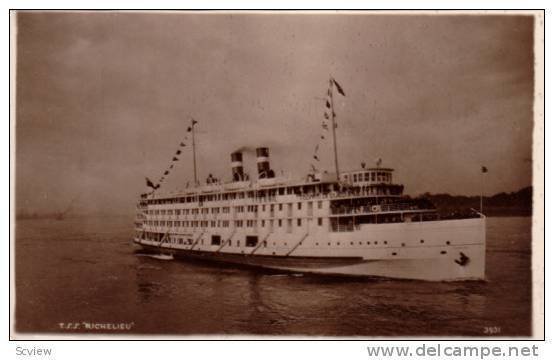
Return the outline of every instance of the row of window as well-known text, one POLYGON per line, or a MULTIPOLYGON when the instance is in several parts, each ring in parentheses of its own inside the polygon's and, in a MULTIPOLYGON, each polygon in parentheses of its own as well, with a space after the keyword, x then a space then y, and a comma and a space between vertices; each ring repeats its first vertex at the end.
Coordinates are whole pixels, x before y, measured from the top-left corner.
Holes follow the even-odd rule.
POLYGON ((160 210, 160 209, 153 210, 153 209, 144 211, 148 214, 153 215, 186 215, 193 214, 191 215, 204 214, 219 214, 220 212, 225 214, 230 212, 230 207, 216 207, 212 208, 206 208, 198 209, 200 208, 186 209, 164 209, 160 210))
POLYGON ((369 182, 371 177, 372 182, 392 182, 392 174, 388 172, 360 172, 362 173, 347 174, 343 175, 344 179, 348 180, 352 179, 352 182, 369 182))
MULTIPOLYGON (((172 238, 167 242, 171 243, 185 245, 193 245, 193 239, 189 238, 190 239, 176 238, 172 238)), ((219 241, 212 239, 211 245, 215 245, 219 246, 221 245, 221 241, 219 236, 213 236, 218 238, 219 241)), ((247 241, 246 246, 251 247, 256 246, 251 242, 247 241)), ((236 240, 236 246, 239 247, 241 246, 241 240, 236 240)), ((226 245, 232 246, 232 240, 228 239, 226 245)), ((267 247, 267 241, 264 240, 262 243, 263 247, 267 247)), ((205 244, 203 239, 198 242, 201 245, 205 244)), ((376 240, 373 244, 378 245, 380 243, 376 240)), ((342 244, 338 241, 335 245, 339 246, 342 244)), ((159 241, 153 238, 149 238, 149 240, 159 241)), ((369 241, 367 241, 367 245, 371 245, 372 243, 369 241)), ((277 242, 273 242, 272 245, 277 246, 277 242)), ((314 245, 318 246, 320 245, 317 241, 314 245)), ((287 242, 284 242, 283 246, 287 246, 287 242)), ((350 245, 354 246, 354 242, 350 242, 350 245)), ((326 244, 330 246, 332 245, 330 242, 326 244)), ((363 245, 363 242, 359 242, 359 245, 363 245)), ((441 251, 442 254, 446 253, 445 251, 441 251)), ((387 244, 387 240, 382 243, 387 244)))
POLYGON ((229 227, 230 223, 230 220, 206 221, 166 221, 148 220, 145 224, 152 226, 156 226, 179 227, 229 227))
MULTIPOLYGON (((188 209, 166 209, 146 210, 146 213, 152 215, 188 215, 190 214, 194 215, 201 214, 219 214, 220 212, 225 214, 230 213, 230 207, 215 207, 211 208, 206 208, 198 209, 200 208, 188 209)), ((245 206, 235 206, 235 213, 242 213, 246 212, 257 213, 258 211, 258 205, 249 205, 245 206)), ((272 204, 267 207, 272 213, 275 209, 275 204, 272 204)), ((302 202, 297 202, 297 209, 300 210, 302 209, 302 202)), ((317 204, 318 209, 322 209, 322 201, 318 201, 317 204)), ((277 204, 279 212, 283 210, 283 204, 277 204)), ((293 203, 288 203, 287 205, 289 210, 292 210, 293 203)), ((261 205, 261 211, 264 212, 266 211, 266 205, 261 205)))
MULTIPOLYGON (((177 244, 182 245, 193 245, 194 243, 193 238, 169 238, 165 243, 177 244)), ((258 238, 255 236, 246 236, 245 243, 245 247, 255 247, 258 243, 258 238)), ((221 236, 217 235, 212 235, 211 243, 210 244, 214 246, 222 246, 221 236)), ((146 234, 145 239, 153 241, 161 241, 159 234, 146 234)), ((232 246, 232 242, 229 238, 225 243, 225 245, 232 246)), ((241 248, 241 240, 236 240, 236 246, 241 248)), ((204 239, 200 239, 198 242, 199 246, 204 244, 204 239)), ((267 241, 264 240, 262 243, 263 247, 267 247, 267 241)), ((275 245, 275 243, 272 244, 275 245)))
MULTIPOLYGON (((181 238, 177 238, 173 237, 175 238, 171 238, 166 242, 170 243, 184 245, 190 245, 194 244, 192 237, 187 239, 181 238)), ((258 241, 257 236, 246 236, 246 247, 253 247, 257 245, 258 241)), ((212 235, 211 245, 222 246, 221 235, 212 235)), ((156 241, 160 241, 160 236, 156 234, 147 234, 145 239, 156 241)), ((226 245, 232 246, 232 242, 230 238, 226 241, 226 245)), ((236 239, 236 246, 239 247, 241 246, 241 241, 236 239)), ((267 247, 267 241, 264 240, 262 243, 263 247, 267 247)), ((197 243, 203 246, 204 240, 202 239, 197 243)), ((354 246, 356 243, 351 241, 348 245, 354 246)), ((364 245, 364 242, 360 241, 356 244, 360 245, 364 245)), ((367 241, 366 244, 368 245, 372 245, 372 241, 367 241)), ((373 244, 375 245, 379 245, 379 241, 374 241, 373 244)), ((320 242, 316 242, 314 246, 320 246, 320 242)), ((328 242, 326 246, 332 246, 332 242, 328 242)), ((341 242, 336 242, 336 246, 341 246, 341 242)), ((277 246, 277 242, 273 242, 272 246, 277 246)), ((443 250, 440 254, 446 254, 447 252, 443 250)), ((386 241, 381 242, 385 245, 389 243, 386 241)), ((284 242, 284 246, 288 246, 286 242, 284 242)), ((404 242, 401 246, 405 246, 404 242)), ((394 252, 393 255, 397 255, 394 252)))
MULTIPOLYGON (((181 227, 203 228, 208 227, 221 227, 225 228, 230 226, 230 220, 213 220, 209 221, 205 220, 201 221, 167 221, 149 220, 145 222, 147 225, 154 226, 181 227)), ((258 223, 258 220, 235 220, 233 223, 235 227, 257 227, 258 223)), ((274 220, 270 220, 266 222, 266 220, 260 220, 260 227, 266 227, 266 223, 271 228, 275 225, 274 220)), ((277 219, 277 227, 283 227, 283 219, 277 219)), ((323 226, 323 220, 321 217, 317 219, 318 226, 323 226)), ((296 224, 298 227, 302 226, 302 219, 296 219, 296 224)), ((287 225, 292 227, 292 219, 287 219, 287 225)))
MULTIPOLYGON (((370 241, 366 241, 367 245, 371 245, 373 243, 370 241)), ((365 243, 361 241, 358 242, 359 245, 363 245, 365 243)), ((374 241, 374 245, 378 245, 379 243, 378 241, 374 241)), ((386 245, 389 243, 387 241, 383 241, 383 244, 386 245)), ((327 246, 331 246, 332 244, 333 243, 329 242, 328 241, 327 246)), ((337 242, 336 245, 339 246, 341 245, 341 242, 337 242)), ((350 244, 352 246, 356 243, 351 241, 350 244)), ((318 246, 320 245, 319 242, 316 242, 315 245, 318 246)), ((401 245, 404 246, 404 244, 401 245)))
MULTIPOLYGON (((225 201, 249 198, 265 201, 275 201, 277 193, 281 195, 287 194, 315 196, 331 194, 339 190, 338 185, 332 186, 319 185, 319 187, 307 186, 299 186, 290 191, 280 191, 283 189, 274 189, 254 191, 205 195, 198 195, 183 197, 179 197, 164 199, 159 199, 141 200, 140 206, 166 204, 178 204, 193 203, 201 206, 208 201, 225 201)), ((342 177, 347 181, 359 182, 368 181, 367 176, 363 173, 357 174, 346 174, 342 177)), ((367 191, 368 194, 374 194, 378 195, 390 193, 391 195, 393 191, 383 186, 371 186, 367 191)), ((383 173, 380 176, 379 173, 375 174, 375 180, 372 174, 372 180, 380 183, 393 181, 390 173, 383 173)))
POLYGON ((148 200, 148 204, 159 204, 182 203, 201 203, 209 201, 213 201, 230 200, 250 198, 267 199, 273 199, 277 195, 300 195, 310 193, 326 193, 338 189, 337 185, 334 186, 330 184, 316 184, 314 185, 307 185, 288 187, 283 187, 272 189, 268 189, 253 191, 242 191, 225 193, 202 195, 193 195, 175 198, 165 199, 156 199, 148 200))

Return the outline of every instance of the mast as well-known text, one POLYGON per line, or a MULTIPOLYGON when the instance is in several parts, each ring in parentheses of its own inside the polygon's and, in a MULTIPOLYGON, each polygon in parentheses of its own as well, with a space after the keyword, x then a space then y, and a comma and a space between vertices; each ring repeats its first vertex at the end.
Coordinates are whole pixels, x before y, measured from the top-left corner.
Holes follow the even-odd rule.
POLYGON ((481 194, 479 194, 479 211, 482 215, 483 213, 483 175, 481 172, 481 194))
POLYGON ((193 160, 194 181, 196 187, 198 185, 197 172, 196 156, 195 139, 195 126, 196 122, 192 117, 191 120, 191 124, 192 140, 193 160))
POLYGON ((335 116, 333 98, 333 91, 334 87, 333 80, 334 79, 330 78, 331 91, 329 95, 330 95, 331 112, 332 126, 333 143, 334 155, 335 170, 336 172, 337 181, 340 181, 339 169, 338 158, 337 148, 336 135, 336 127, 335 116))

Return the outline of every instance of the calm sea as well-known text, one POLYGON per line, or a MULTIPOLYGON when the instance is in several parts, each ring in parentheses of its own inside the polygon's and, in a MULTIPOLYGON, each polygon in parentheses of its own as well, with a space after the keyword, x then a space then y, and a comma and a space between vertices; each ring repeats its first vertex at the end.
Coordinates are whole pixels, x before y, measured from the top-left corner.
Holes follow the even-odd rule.
POLYGON ((60 333, 167 334, 173 335, 218 334, 365 336, 483 336, 486 327, 493 327, 499 336, 528 336, 531 332, 531 217, 489 218, 487 228, 487 282, 436 283, 415 281, 352 279, 267 273, 251 270, 218 267, 204 263, 161 260, 135 254, 136 249, 131 243, 133 219, 123 217, 98 217, 57 220, 18 220, 16 228, 15 263, 16 296, 15 325, 18 332, 60 333))

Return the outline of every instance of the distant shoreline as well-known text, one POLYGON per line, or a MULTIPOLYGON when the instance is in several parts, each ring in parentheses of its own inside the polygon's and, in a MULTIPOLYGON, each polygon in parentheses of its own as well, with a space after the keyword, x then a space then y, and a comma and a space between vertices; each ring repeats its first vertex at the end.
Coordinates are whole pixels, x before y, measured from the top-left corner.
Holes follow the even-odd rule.
MULTIPOLYGON (((509 216, 532 216, 533 210, 532 187, 526 187, 515 192, 507 193, 503 192, 490 196, 483 196, 482 200, 483 208, 483 213, 488 216, 504 217, 509 216)), ((480 211, 481 201, 480 196, 459 196, 447 194, 434 194, 426 193, 419 196, 421 198, 427 199, 435 205, 439 213, 444 216, 454 214, 463 214, 473 210, 480 211)))
POLYGON ((55 215, 48 214, 38 215, 16 215, 15 220, 53 220, 61 222, 68 219, 89 218, 104 218, 108 217, 112 218, 117 217, 127 217, 131 219, 136 215, 133 212, 128 214, 75 214, 66 216, 63 220, 57 220, 55 215))

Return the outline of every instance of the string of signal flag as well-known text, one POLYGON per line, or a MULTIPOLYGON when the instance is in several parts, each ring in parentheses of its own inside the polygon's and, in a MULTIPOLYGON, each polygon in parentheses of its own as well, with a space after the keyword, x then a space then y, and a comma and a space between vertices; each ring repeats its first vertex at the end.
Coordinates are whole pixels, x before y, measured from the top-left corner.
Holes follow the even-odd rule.
MULTIPOLYGON (((321 125, 321 133, 318 139, 318 142, 315 147, 312 159, 318 162, 320 161, 319 156, 319 150, 321 142, 325 139, 330 127, 328 121, 333 118, 336 118, 336 114, 332 108, 331 103, 332 99, 333 89, 336 89, 339 94, 346 97, 344 90, 336 80, 332 77, 329 78, 329 86, 326 93, 325 104, 326 107, 321 125)), ((179 161, 179 157, 183 152, 181 148, 187 147, 188 133, 192 132, 194 125, 198 123, 195 119, 192 119, 192 123, 187 129, 187 134, 182 142, 181 140, 179 146, 172 156, 169 167, 165 170, 163 174, 155 184, 146 176, 146 185, 154 190, 154 191, 160 188, 165 179, 169 176, 175 165, 174 163, 179 161)), ((313 172, 317 172, 317 168, 312 161, 310 165, 313 172)), ((335 128, 339 127, 335 122, 335 128)))
POLYGON ((157 190, 168 176, 169 176, 171 172, 174 168, 176 162, 180 161, 179 157, 183 152, 182 148, 187 146, 188 137, 188 133, 192 132, 194 125, 198 123, 196 120, 192 119, 191 125, 187 129, 187 135, 185 135, 184 140, 180 141, 179 147, 172 156, 169 166, 164 172, 155 185, 147 176, 146 179, 146 185, 154 190, 157 190))
MULTIPOLYGON (((315 173, 318 169, 315 164, 316 164, 320 161, 319 156, 319 151, 321 143, 325 140, 329 130, 333 123, 330 126, 328 122, 332 117, 336 118, 336 114, 332 108, 331 104, 333 91, 335 87, 339 94, 346 97, 344 90, 336 80, 332 77, 330 77, 329 82, 329 86, 327 90, 325 101, 325 106, 326 108, 323 114, 323 119, 321 125, 321 132, 314 150, 312 158, 315 162, 312 161, 310 165, 311 171, 315 173)), ((335 122, 335 128, 339 127, 335 122)))

